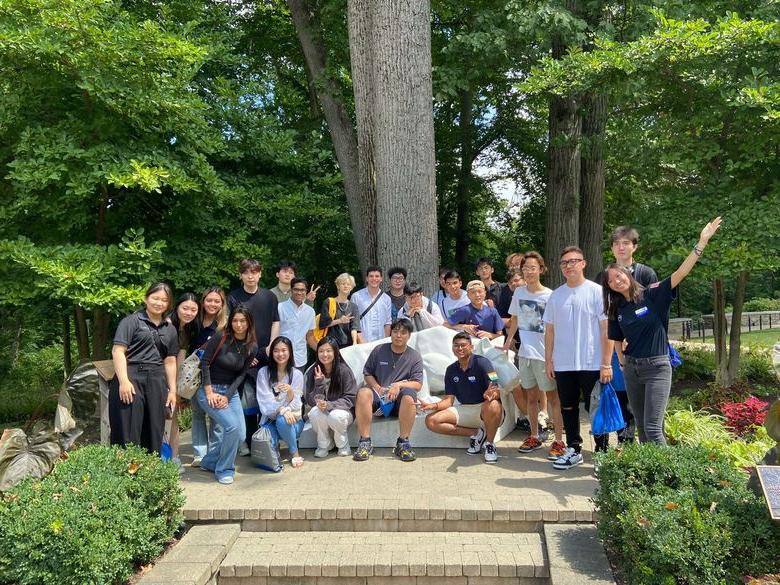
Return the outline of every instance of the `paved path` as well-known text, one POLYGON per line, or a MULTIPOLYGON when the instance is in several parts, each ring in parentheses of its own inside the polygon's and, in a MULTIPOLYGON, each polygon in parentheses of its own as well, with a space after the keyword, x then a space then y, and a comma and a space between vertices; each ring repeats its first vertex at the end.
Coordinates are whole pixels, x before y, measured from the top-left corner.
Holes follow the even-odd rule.
MULTIPOLYGON (((590 436, 586 438, 585 463, 567 471, 555 471, 546 457, 546 447, 529 454, 518 454, 517 449, 525 434, 516 431, 498 444, 499 461, 493 465, 485 464, 481 456, 470 456, 458 449, 419 449, 417 462, 404 463, 394 458, 390 449, 378 449, 368 462, 357 462, 332 455, 325 459, 314 459, 312 450, 301 450, 306 461, 302 468, 294 469, 286 464, 283 471, 275 474, 254 468, 247 457, 238 458, 235 483, 229 487, 218 484, 210 473, 188 466, 189 435, 182 436, 182 458, 186 466, 182 481, 187 499, 185 511, 188 520, 301 519, 402 519, 406 518, 437 519, 436 512, 452 509, 471 510, 473 514, 463 514, 462 519, 507 520, 514 509, 511 520, 591 521, 591 497, 598 483, 593 476, 590 436), (533 510, 533 514, 522 515, 522 510, 533 510)), ((461 516, 446 515, 447 519, 461 520, 461 516)))

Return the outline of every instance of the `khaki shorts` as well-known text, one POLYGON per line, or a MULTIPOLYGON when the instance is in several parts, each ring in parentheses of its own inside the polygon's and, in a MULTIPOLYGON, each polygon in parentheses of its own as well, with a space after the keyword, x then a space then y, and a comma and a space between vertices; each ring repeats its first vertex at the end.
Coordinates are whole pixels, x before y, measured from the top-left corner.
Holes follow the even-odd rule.
POLYGON ((479 428, 483 426, 481 415, 482 403, 465 405, 457 403, 445 410, 448 412, 454 413, 456 420, 456 426, 468 428, 479 428))
POLYGON ((545 392, 553 391, 557 389, 555 381, 548 378, 545 373, 545 362, 541 360, 529 359, 530 358, 518 357, 518 368, 521 382, 521 386, 525 389, 529 389, 536 387, 545 392))

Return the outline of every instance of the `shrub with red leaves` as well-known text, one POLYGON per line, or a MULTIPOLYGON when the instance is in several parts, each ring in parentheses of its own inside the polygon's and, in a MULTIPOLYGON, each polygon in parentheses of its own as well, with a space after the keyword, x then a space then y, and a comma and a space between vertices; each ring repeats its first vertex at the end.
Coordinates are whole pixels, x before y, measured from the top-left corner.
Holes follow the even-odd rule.
POLYGON ((750 432, 754 426, 759 426, 763 424, 767 414, 768 402, 765 402, 751 395, 748 399, 743 402, 729 402, 721 404, 720 409, 726 418, 726 426, 734 433, 739 436, 743 435, 750 432))

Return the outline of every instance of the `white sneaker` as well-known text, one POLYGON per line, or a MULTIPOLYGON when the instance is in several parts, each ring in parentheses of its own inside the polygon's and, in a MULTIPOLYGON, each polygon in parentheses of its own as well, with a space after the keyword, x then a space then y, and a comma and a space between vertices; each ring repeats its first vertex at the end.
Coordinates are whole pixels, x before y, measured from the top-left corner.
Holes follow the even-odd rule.
POLYGON ((194 456, 191 465, 193 467, 199 467, 202 460, 202 457, 196 456, 194 456))
POLYGON ((230 485, 234 483, 234 479, 233 476, 224 476, 217 479, 220 484, 226 485, 230 485))
POLYGON ((493 464, 497 462, 497 454, 495 444, 491 442, 486 442, 484 446, 484 459, 485 463, 493 464))
POLYGON ((324 458, 328 456, 329 452, 330 451, 326 448, 318 448, 315 450, 314 457, 317 458, 324 458))
POLYGON ((238 455, 242 457, 251 455, 250 454, 250 450, 246 445, 246 444, 242 442, 239 447, 238 451, 238 455))
POLYGON ((553 468, 560 470, 566 470, 582 463, 583 462, 583 458, 581 454, 576 452, 573 448, 569 447, 564 450, 563 455, 553 462, 553 468))
POLYGON ((486 434, 483 428, 479 428, 476 434, 470 437, 470 444, 467 449, 467 453, 471 455, 478 454, 480 453, 484 444, 486 440, 486 434))
POLYGON ((352 451, 349 445, 348 444, 343 447, 338 449, 338 455, 344 457, 350 456, 352 455, 352 451))

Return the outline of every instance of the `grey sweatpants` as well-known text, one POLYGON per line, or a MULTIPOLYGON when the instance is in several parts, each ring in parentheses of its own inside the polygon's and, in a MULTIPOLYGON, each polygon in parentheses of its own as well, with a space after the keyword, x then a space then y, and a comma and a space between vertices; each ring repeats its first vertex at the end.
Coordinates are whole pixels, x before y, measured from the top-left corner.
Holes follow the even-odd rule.
POLYGON ((624 375, 629 403, 634 414, 639 432, 639 439, 640 443, 650 442, 665 445, 664 426, 664 418, 670 392, 672 370, 668 355, 646 358, 634 358, 630 356, 626 356, 624 375))

